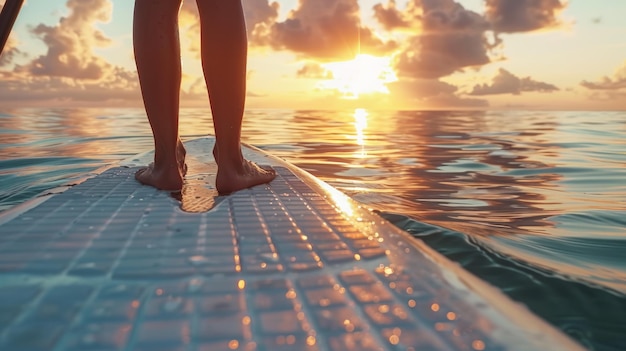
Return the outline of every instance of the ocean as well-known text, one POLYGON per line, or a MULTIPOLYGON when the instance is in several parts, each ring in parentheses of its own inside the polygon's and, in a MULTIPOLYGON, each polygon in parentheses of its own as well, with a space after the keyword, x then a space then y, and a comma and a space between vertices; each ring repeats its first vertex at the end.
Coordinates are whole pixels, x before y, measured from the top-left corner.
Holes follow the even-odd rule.
MULTIPOLYGON (((356 108, 349 110, 248 110, 244 119, 243 141, 290 161, 346 193, 402 228, 413 234, 444 255, 495 286, 592 350, 626 350, 626 112, 484 111, 375 111, 356 108), (443 228, 435 233, 419 235, 425 223, 443 228)), ((6 210, 57 186, 69 183, 99 168, 154 148, 150 131, 143 109, 0 109, 0 211, 6 210)), ((186 140, 213 133, 210 110, 181 109, 181 136, 186 140)))

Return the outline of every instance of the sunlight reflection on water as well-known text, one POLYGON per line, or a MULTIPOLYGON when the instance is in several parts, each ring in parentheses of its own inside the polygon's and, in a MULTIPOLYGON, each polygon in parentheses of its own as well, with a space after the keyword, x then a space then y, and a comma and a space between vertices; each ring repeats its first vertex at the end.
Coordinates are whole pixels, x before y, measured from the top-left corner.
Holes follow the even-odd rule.
MULTIPOLYGON (((618 238, 618 246, 626 252, 626 193, 625 180, 626 113, 606 112, 378 112, 358 110, 352 111, 297 111, 280 117, 281 123, 268 124, 262 115, 247 120, 247 140, 295 163, 374 209, 407 215, 413 218, 462 232, 503 253, 565 275, 584 278, 626 293, 626 276, 592 268, 599 254, 626 273, 626 265, 617 249, 609 257, 590 246, 584 255, 577 255, 580 265, 563 264, 568 258, 545 248, 540 238, 548 236, 563 246, 562 252, 570 252, 571 238, 592 238, 597 241, 618 238)), ((266 118, 273 118, 273 112, 266 112, 266 118)))

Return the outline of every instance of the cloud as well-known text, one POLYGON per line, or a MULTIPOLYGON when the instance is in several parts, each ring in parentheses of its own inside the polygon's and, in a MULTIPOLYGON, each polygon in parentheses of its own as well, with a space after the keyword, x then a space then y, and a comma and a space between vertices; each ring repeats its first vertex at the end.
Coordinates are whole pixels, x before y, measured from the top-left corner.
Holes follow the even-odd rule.
MULTIPOLYGON (((493 50, 501 46, 502 42, 497 33, 504 32, 529 31, 559 25, 557 15, 566 5, 558 0, 485 0, 485 13, 480 13, 467 9, 456 0, 409 0, 405 9, 401 11, 396 6, 395 0, 388 0, 386 5, 378 4, 373 7, 375 19, 388 31, 412 32, 405 41, 403 47, 395 57, 394 65, 400 81, 394 84, 402 87, 432 104, 450 104, 456 106, 479 107, 488 105, 486 100, 462 98, 456 87, 440 81, 442 78, 467 69, 477 69, 492 62, 497 53, 493 50), (432 89, 430 93, 424 90, 425 85, 432 89)), ((477 96, 496 94, 519 94, 532 91, 549 92, 559 90, 555 85, 534 80, 529 77, 519 78, 502 69, 490 84, 476 85, 469 95, 477 96)), ((399 93, 400 89, 394 89, 394 93, 399 93)))
POLYGON ((480 96, 488 95, 509 94, 518 95, 524 92, 547 92, 558 91, 559 88, 551 84, 534 80, 529 77, 519 78, 508 71, 504 69, 499 69, 498 73, 492 80, 492 84, 485 84, 475 85, 469 95, 480 96))
POLYGON ((275 23, 272 28, 270 35, 270 44, 276 49, 286 49, 312 57, 334 59, 351 57, 355 56, 358 50, 359 30, 358 4, 356 0, 302 0, 299 7, 290 13, 289 17, 284 21, 275 23))
POLYGON ((485 16, 492 25, 495 31, 504 33, 525 32, 532 31, 545 28, 554 27, 561 24, 556 15, 568 5, 560 0, 485 0, 486 11, 485 16))
POLYGON ((34 77, 27 74, 16 74, 12 72, 0 72, 0 78, 3 83, 0 91, 1 101, 9 103, 18 103, 22 101, 31 101, 37 103, 45 103, 51 101, 64 102, 79 102, 102 103, 109 101, 126 101, 137 102, 141 101, 135 74, 116 67, 112 72, 98 82, 82 81, 64 77, 52 76, 46 76, 34 77))
POLYGON ((271 26, 275 23, 278 16, 279 4, 276 2, 271 2, 267 0, 247 0, 243 2, 248 33, 251 42, 261 41, 267 36, 271 29, 271 26))
POLYGON ((304 57, 327 61, 345 60, 354 58, 358 53, 381 54, 390 52, 396 48, 396 44, 392 42, 386 43, 376 36, 372 30, 361 26, 360 21, 359 8, 357 0, 301 0, 297 9, 293 10, 284 21, 274 23, 263 33, 252 38, 252 45, 268 45, 277 50, 286 50, 294 52, 304 57))
POLYGON ((562 0, 485 0, 485 13, 481 14, 464 8, 459 2, 452 0, 410 0, 403 12, 397 8, 395 0, 389 0, 386 5, 380 4, 374 5, 374 16, 383 27, 389 31, 413 29, 414 35, 407 38, 405 47, 396 58, 396 67, 400 76, 416 78, 441 78, 470 67, 479 67, 491 62, 494 48, 499 47, 502 43, 496 32, 522 32, 557 26, 560 22, 557 16, 566 5, 562 0))
POLYGON ((589 98, 592 100, 603 101, 609 108, 622 109, 626 108, 624 101, 626 101, 626 61, 620 66, 611 77, 605 76, 595 82, 583 81, 579 84, 589 90, 591 92, 589 98))
POLYGON ((621 67, 617 69, 612 77, 603 76, 600 80, 596 82, 582 81, 580 84, 584 87, 591 90, 601 90, 606 91, 615 90, 626 89, 626 62, 625 60, 621 67))
POLYGON ((488 102, 482 99, 466 98, 461 97, 457 94, 458 88, 451 84, 435 79, 421 79, 405 79, 394 82, 387 85, 392 95, 401 101, 408 101, 414 106, 422 106, 442 108, 448 108, 452 107, 457 108, 463 107, 470 108, 483 108, 488 106, 488 102))
POLYGON ((18 48, 18 42, 14 36, 9 36, 6 43, 3 51, 0 56, 0 67, 7 66, 18 56, 22 56, 25 54, 20 50, 18 48))
POLYGON ((389 0, 386 5, 378 4, 373 7, 374 17, 386 30, 393 32, 403 32, 406 36, 403 46, 394 57, 394 64, 399 80, 388 85, 392 95, 400 100, 413 101, 417 106, 442 107, 449 106, 454 107, 483 108, 489 105, 487 100, 462 97, 456 86, 440 81, 441 78, 469 68, 478 68, 491 62, 490 51, 501 43, 495 36, 491 43, 488 36, 492 27, 482 14, 464 8, 459 2, 452 0, 410 0, 402 11, 397 8, 395 0, 389 0))
POLYGON ((48 51, 23 65, 17 64, 9 71, 0 71, 2 82, 0 86, 0 99, 4 103, 28 100, 34 102, 53 101, 93 102, 118 101, 140 101, 139 88, 135 72, 111 64, 95 54, 92 49, 109 45, 112 41, 93 25, 110 20, 112 5, 109 0, 69 0, 65 3, 69 10, 69 14, 54 25, 39 24, 31 28, 31 32, 46 45, 48 51))
POLYGON ((449 75, 466 67, 480 66, 491 62, 487 52, 491 46, 488 41, 485 34, 490 27, 489 23, 478 13, 468 10, 458 3, 452 0, 413 0, 407 13, 411 13, 415 21, 421 23, 421 31, 407 40, 408 45, 404 49, 396 58, 396 67, 400 76, 406 76, 414 78, 437 78, 449 75))
POLYGON ((390 0, 386 6, 382 4, 377 4, 373 7, 374 15, 375 19, 387 30, 393 30, 403 28, 410 28, 411 24, 410 20, 405 18, 405 14, 401 11, 397 9, 395 0, 390 0))
POLYGON ((397 94, 405 94, 405 97, 420 98, 431 98, 436 96, 452 94, 458 90, 454 85, 437 80, 431 79, 407 79, 402 81, 393 82, 387 85, 391 92, 397 94))
MULTIPOLYGON (((243 2, 243 7, 246 24, 247 32, 250 42, 257 43, 262 43, 270 28, 276 21, 278 14, 279 6, 278 2, 271 2, 267 0, 247 0, 243 2)), ((200 49, 200 23, 197 2, 193 0, 185 0, 182 5, 179 23, 182 28, 181 32, 190 40, 190 49, 199 53, 200 49)))
POLYGON ((40 76, 54 76, 81 79, 92 79, 96 80, 102 78, 111 67, 108 63, 93 53, 92 49, 96 47, 103 47, 108 45, 112 42, 99 30, 94 27, 95 22, 106 22, 110 20, 112 5, 109 0, 69 0, 66 5, 70 10, 69 16, 61 18, 58 24, 54 26, 40 24, 32 29, 32 33, 44 41, 48 48, 47 53, 36 58, 28 68, 33 75, 40 76))
POLYGON ((318 63, 312 62, 306 62, 297 72, 297 77, 300 78, 326 79, 333 79, 333 74, 328 70, 318 63))

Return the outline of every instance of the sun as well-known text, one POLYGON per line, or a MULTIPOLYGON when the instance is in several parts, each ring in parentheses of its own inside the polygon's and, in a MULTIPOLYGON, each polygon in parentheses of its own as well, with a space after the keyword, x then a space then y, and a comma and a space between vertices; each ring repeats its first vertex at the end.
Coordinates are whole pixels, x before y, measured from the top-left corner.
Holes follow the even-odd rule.
POLYGON ((319 83, 320 88, 330 90, 334 90, 340 92, 343 98, 350 99, 357 99, 360 95, 377 93, 384 94, 390 94, 386 84, 397 81, 397 77, 390 64, 391 60, 389 57, 378 57, 366 54, 359 54, 353 60, 347 61, 322 64, 323 68, 333 74, 331 79, 319 83))

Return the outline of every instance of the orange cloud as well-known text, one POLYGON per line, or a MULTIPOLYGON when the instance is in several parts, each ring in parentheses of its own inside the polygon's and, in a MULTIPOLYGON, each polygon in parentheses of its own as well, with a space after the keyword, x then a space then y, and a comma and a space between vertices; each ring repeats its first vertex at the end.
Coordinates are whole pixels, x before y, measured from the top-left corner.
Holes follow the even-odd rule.
MULTIPOLYGON (((279 4, 276 2, 270 2, 267 0, 247 0, 242 3, 244 11, 248 36, 251 42, 263 42, 263 38, 267 35, 268 29, 275 23, 278 16, 279 4)), ((188 0, 183 2, 179 21, 184 33, 193 45, 192 50, 199 52, 200 36, 200 23, 198 10, 196 1, 188 0)))
POLYGON ((449 75, 466 67, 480 66, 490 62, 488 52, 490 45, 484 33, 490 28, 488 22, 479 14, 470 10, 466 10, 463 6, 452 0, 428 1, 414 0, 406 12, 413 16, 413 21, 421 24, 421 31, 408 39, 408 44, 397 57, 396 65, 399 75, 414 78, 437 78, 449 75))
POLYGON ((559 0, 485 0, 486 12, 485 17, 492 24, 493 28, 496 32, 504 32, 508 33, 533 31, 535 30, 557 26, 560 22, 557 17, 558 13, 566 7, 566 3, 559 0))
POLYGON ((40 24, 32 29, 33 34, 42 39, 48 48, 47 53, 35 59, 27 69, 35 76, 54 76, 81 79, 90 79, 97 80, 102 78, 112 67, 104 60, 93 53, 93 48, 107 46, 112 42, 101 31, 93 27, 96 22, 109 22, 112 8, 109 0, 69 0, 66 5, 70 10, 69 16, 61 18, 57 25, 51 26, 40 24))
POLYGON ((377 4, 373 7, 374 15, 375 19, 387 30, 393 30, 403 28, 410 28, 411 22, 406 16, 403 12, 397 9, 395 0, 390 0, 386 6, 382 4, 377 4))
POLYGON ((460 97, 457 93, 458 89, 456 86, 436 79, 424 79, 416 78, 408 79, 406 78, 389 84, 388 87, 394 97, 399 100, 409 104, 409 106, 423 106, 441 108, 457 107, 472 108, 482 108, 488 106, 487 100, 460 97))
POLYGON ((600 79, 600 81, 595 82, 583 81, 580 83, 582 86, 591 90, 615 90, 626 89, 626 60, 620 68, 618 68, 612 77, 605 76, 600 79))
POLYGON ((252 42, 260 40, 267 35, 272 25, 275 23, 278 16, 279 4, 276 2, 270 2, 267 0, 248 0, 243 2, 245 14, 247 30, 252 42))
MULTIPOLYGON (((479 68, 493 61, 494 49, 504 44, 497 34, 501 32, 521 32, 553 27, 560 23, 557 17, 566 4, 558 0, 485 0, 485 13, 480 13, 464 8, 459 1, 449 0, 409 0, 405 9, 401 10, 397 7, 395 0, 388 0, 386 4, 379 3, 373 7, 374 17, 386 31, 408 34, 403 47, 395 56, 395 68, 400 80, 389 87, 394 94, 400 94, 402 89, 408 89, 409 95, 424 94, 422 100, 427 100, 434 104, 450 104, 454 106, 486 106, 486 100, 462 98, 457 88, 447 83, 443 83, 439 79, 470 68, 479 68)), ((486 95, 507 93, 516 94, 527 91, 554 91, 559 89, 552 84, 536 81, 529 77, 519 78, 502 69, 491 84, 476 86, 470 95, 486 95)))
POLYGON ((490 50, 500 42, 496 37, 491 44, 486 36, 492 27, 483 15, 464 8, 461 4, 453 0, 409 0, 405 9, 401 10, 397 8, 395 0, 388 0, 386 4, 378 4, 373 7, 374 17, 385 30, 394 33, 402 33, 406 37, 401 48, 394 54, 394 66, 399 81, 387 85, 392 94, 397 100, 410 102, 416 106, 441 107, 484 107, 488 105, 486 100, 461 97, 456 86, 442 81, 439 79, 470 67, 478 67, 490 63, 490 50))
POLYGON ((1 55, 0 56, 0 67, 7 66, 12 62, 15 57, 25 54, 18 48, 18 40, 13 36, 9 36, 6 43, 1 55))
POLYGON ((360 53, 380 54, 389 53, 397 46, 392 42, 386 43, 376 36, 371 29, 361 26, 359 8, 357 0, 301 0, 297 9, 293 10, 285 21, 272 23, 269 27, 265 21, 264 31, 256 33, 252 40, 252 45, 268 45, 277 50, 286 50, 294 52, 304 57, 327 61, 334 61, 351 59, 360 53))
POLYGON ((332 79, 333 77, 332 72, 331 72, 324 68, 321 64, 313 62, 308 62, 297 71, 297 76, 300 78, 326 79, 332 79))
POLYGON ((615 108, 622 109, 626 108, 626 104, 624 103, 626 100, 626 62, 625 60, 621 67, 618 68, 612 76, 605 76, 596 82, 582 81, 580 84, 591 92, 590 98, 594 100, 615 102, 615 108))
POLYGON ((380 4, 374 5, 374 18, 388 31, 406 31, 412 29, 413 33, 407 40, 404 48, 396 58, 396 67, 400 77, 419 78, 437 78, 447 76, 468 67, 479 67, 491 62, 490 54, 493 48, 500 46, 502 42, 496 33, 505 32, 521 32, 553 27, 560 23, 557 17, 560 11, 567 5, 560 0, 485 0, 485 14, 465 9, 459 2, 452 0, 409 0, 406 8, 402 11, 397 8, 395 0, 388 0, 386 5, 380 4))
POLYGON ((31 30, 34 35, 43 41, 47 48, 46 53, 33 59, 25 65, 17 65, 10 71, 0 71, 3 83, 0 87, 0 101, 16 103, 28 100, 43 103, 47 101, 68 102, 104 102, 109 100, 122 101, 140 101, 138 84, 135 73, 111 64, 93 52, 94 48, 107 46, 111 43, 110 39, 94 26, 97 22, 106 22, 110 20, 112 5, 109 0, 69 0, 65 3, 69 10, 69 16, 61 18, 56 25, 41 24, 34 26, 31 30))
POLYGON ((554 85, 547 83, 534 80, 529 77, 519 78, 508 71, 504 69, 499 69, 498 73, 492 80, 492 84, 485 84, 475 85, 469 95, 482 96, 486 95, 509 94, 518 95, 524 92, 550 92, 557 91, 560 89, 554 85))

